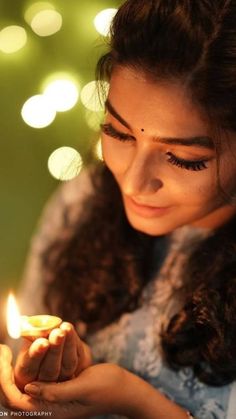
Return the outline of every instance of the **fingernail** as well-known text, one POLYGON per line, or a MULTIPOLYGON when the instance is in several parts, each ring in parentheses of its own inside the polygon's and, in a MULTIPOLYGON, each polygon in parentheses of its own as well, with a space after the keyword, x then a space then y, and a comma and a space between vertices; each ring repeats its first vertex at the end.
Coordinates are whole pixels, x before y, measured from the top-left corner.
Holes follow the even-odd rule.
POLYGON ((62 331, 63 330, 67 332, 70 332, 72 330, 72 326, 71 324, 67 322, 63 322, 60 327, 62 331))
POLYGON ((55 344, 57 345, 61 344, 63 340, 65 337, 65 335, 63 334, 58 334, 60 335, 56 336, 55 340, 55 344))
POLYGON ((37 396, 41 395, 40 394, 40 387, 34 384, 27 384, 24 388, 25 392, 30 395, 37 396))
POLYGON ((43 342, 39 344, 39 349, 45 349, 49 347, 50 346, 49 343, 45 342, 43 342))

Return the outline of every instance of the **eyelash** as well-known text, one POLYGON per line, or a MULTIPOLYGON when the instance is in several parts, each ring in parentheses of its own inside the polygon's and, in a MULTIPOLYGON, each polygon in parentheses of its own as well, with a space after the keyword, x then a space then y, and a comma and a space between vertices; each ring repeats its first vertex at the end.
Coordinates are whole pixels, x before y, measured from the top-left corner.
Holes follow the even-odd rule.
MULTIPOLYGON (((171 152, 167 152, 166 154, 169 158, 166 160, 170 163, 182 169, 196 171, 207 169, 207 160, 198 160, 192 161, 179 158, 172 153, 171 152)), ((111 137, 123 142, 132 141, 136 138, 128 134, 122 133, 119 132, 114 129, 111 124, 101 124, 101 129, 103 133, 111 137)))
POLYGON ((170 152, 168 152, 167 155, 169 158, 167 161, 174 165, 183 169, 195 171, 199 171, 205 169, 207 169, 206 160, 203 160, 191 161, 178 158, 170 152))
POLYGON ((128 134, 122 133, 115 130, 111 124, 101 124, 100 126, 103 133, 109 136, 124 142, 126 141, 130 141, 134 140, 134 137, 128 134))

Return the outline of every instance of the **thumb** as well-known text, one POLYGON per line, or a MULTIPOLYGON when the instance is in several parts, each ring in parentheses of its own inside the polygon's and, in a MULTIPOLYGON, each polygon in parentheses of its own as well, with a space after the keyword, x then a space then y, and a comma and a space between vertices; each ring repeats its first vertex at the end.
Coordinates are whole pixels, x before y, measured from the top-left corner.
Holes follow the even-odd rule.
POLYGON ((68 381, 56 383, 33 382, 24 386, 24 392, 34 398, 39 398, 49 402, 60 403, 72 401, 79 399, 81 395, 79 393, 80 386, 77 378, 68 381))
MULTIPOLYGON (((22 398, 22 394, 16 386, 14 382, 14 377, 13 370, 11 365, 12 357, 12 353, 10 349, 7 345, 0 345, 0 389, 1 401, 7 405, 10 403, 12 407, 21 409, 24 403, 24 401, 21 402, 22 398)), ((24 407, 27 405, 25 403, 24 407)))
POLYGON ((11 364, 12 360, 12 353, 10 349, 7 345, 1 344, 0 347, 0 361, 4 363, 7 362, 9 364, 11 364))

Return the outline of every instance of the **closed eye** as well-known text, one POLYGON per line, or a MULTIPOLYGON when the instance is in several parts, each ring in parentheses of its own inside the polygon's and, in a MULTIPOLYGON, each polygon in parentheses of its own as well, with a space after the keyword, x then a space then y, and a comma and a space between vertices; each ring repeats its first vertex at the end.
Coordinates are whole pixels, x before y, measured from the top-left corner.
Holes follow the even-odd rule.
POLYGON ((168 157, 167 161, 171 164, 178 167, 179 168, 187 170, 198 171, 203 170, 208 168, 209 167, 205 164, 209 161, 209 159, 195 160, 191 160, 193 161, 183 159, 178 157, 172 153, 171 152, 167 152, 166 154, 168 157))
MULTIPOLYGON (((209 167, 205 164, 210 160, 208 159, 194 160, 188 160, 177 157, 177 156, 170 152, 165 153, 168 157, 167 161, 171 164, 181 169, 195 171, 200 171, 208 168, 209 167)), ((109 124, 102 124, 100 125, 101 129, 104 134, 123 142, 127 142, 136 140, 135 139, 135 137, 129 134, 123 133, 114 128, 111 123, 107 123, 109 124)))
POLYGON ((136 138, 129 134, 123 133, 117 130, 109 123, 107 124, 101 124, 100 126, 103 133, 109 136, 117 139, 121 141, 132 141, 136 138))

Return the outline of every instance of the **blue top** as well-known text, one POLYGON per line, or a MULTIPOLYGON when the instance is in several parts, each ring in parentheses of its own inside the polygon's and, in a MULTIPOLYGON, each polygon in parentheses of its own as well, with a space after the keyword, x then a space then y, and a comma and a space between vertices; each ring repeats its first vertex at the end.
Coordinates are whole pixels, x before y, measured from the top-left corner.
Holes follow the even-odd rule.
MULTIPOLYGON (((181 284, 180 269, 189 251, 200 239, 199 234, 205 235, 205 233, 188 227, 184 227, 177 230, 171 235, 167 248, 167 254, 160 269, 146 288, 143 293, 141 307, 133 312, 122 315, 120 319, 104 329, 89 337, 88 342, 91 346, 94 358, 98 362, 110 362, 118 364, 141 377, 163 393, 170 399, 192 412, 195 417, 201 419, 226 419, 232 385, 220 387, 211 387, 201 382, 195 377, 191 368, 183 368, 177 372, 169 368, 163 363, 160 345, 160 335, 161 327, 166 324, 170 318, 179 307, 176 297, 177 291, 181 284)), ((232 417, 236 418, 236 408, 232 417)))
MULTIPOLYGON (((186 226, 178 229, 166 237, 157 239, 156 244, 152 279, 144 289, 141 297, 139 306, 133 313, 124 313, 118 320, 94 334, 86 337, 91 347, 95 362, 107 362, 116 363, 141 377, 163 393, 173 401, 190 411, 197 419, 236 419, 236 384, 219 387, 209 386, 201 382, 195 377, 191 368, 183 368, 177 372, 167 367, 163 362, 160 344, 160 330, 179 309, 181 305, 178 292, 182 284, 181 267, 196 244, 211 232, 186 226)), ((80 176, 62 186, 51 199, 44 212, 37 232, 32 242, 32 246, 25 272, 25 277, 20 294, 21 304, 21 313, 26 315, 45 313, 45 309, 43 301, 44 285, 40 253, 52 242, 58 237, 64 236, 66 240, 73 231, 73 227, 78 220, 84 218, 81 211, 83 199, 93 191, 88 172, 84 171, 80 176), (69 210, 67 220, 63 215, 65 209, 69 210)), ((78 333, 85 334, 86 326, 78 320, 78 333)), ((118 416, 110 415, 105 418, 118 416)))

